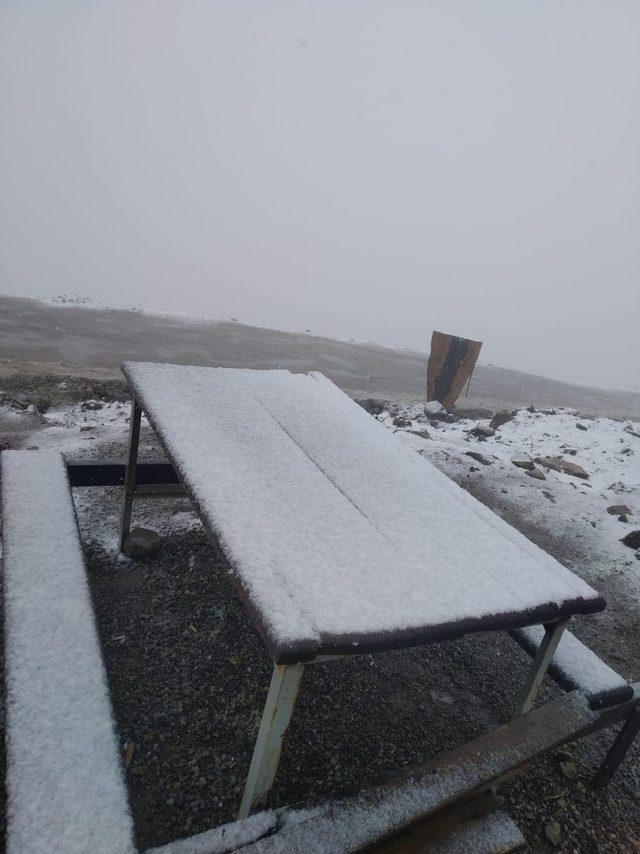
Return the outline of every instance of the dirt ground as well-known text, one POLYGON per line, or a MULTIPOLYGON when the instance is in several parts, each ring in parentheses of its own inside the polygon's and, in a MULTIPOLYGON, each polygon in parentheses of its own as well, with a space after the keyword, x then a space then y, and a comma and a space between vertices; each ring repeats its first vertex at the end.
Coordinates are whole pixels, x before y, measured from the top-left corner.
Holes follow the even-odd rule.
MULTIPOLYGON (((74 493, 121 745, 130 745, 127 776, 139 845, 143 848, 202 831, 235 817, 269 681, 271 661, 232 589, 202 526, 185 499, 136 502, 134 523, 154 528, 162 535, 162 550, 147 560, 128 561, 117 557, 108 537, 117 530, 120 489, 76 489, 74 493)), ((287 738, 273 796, 273 805, 320 799, 372 780, 407 763, 428 759, 506 722, 530 661, 506 635, 490 633, 432 646, 309 666, 287 738)), ((604 792, 592 793, 587 781, 615 735, 609 730, 539 760, 523 778, 501 789, 508 809, 524 833, 532 851, 551 851, 544 827, 553 818, 561 825, 563 850, 580 852, 637 851, 640 845, 640 748, 637 744, 611 785, 604 792), (560 761, 576 766, 571 780, 561 772, 560 761)), ((613 580, 609 590, 608 648, 619 650, 620 662, 610 661, 628 676, 638 664, 638 618, 613 580)), ((67 400, 99 397, 121 399, 126 396, 122 384, 72 378, 56 376, 30 380, 30 393, 67 400)), ((575 560, 575 544, 532 528, 528 520, 500 508, 501 515, 565 563, 575 560)), ((99 448, 101 457, 123 457, 125 435, 99 448)), ((159 450, 151 433, 144 430, 141 456, 157 457, 159 450)), ((37 442, 37 436, 5 432, 5 441, 15 446, 37 442)), ((493 494, 475 486, 477 497, 491 504, 493 494)), ((604 623, 590 617, 595 643, 604 623)), ((542 698, 557 696, 559 690, 549 683, 542 698)), ((83 456, 95 456, 94 443, 87 441, 83 456)))

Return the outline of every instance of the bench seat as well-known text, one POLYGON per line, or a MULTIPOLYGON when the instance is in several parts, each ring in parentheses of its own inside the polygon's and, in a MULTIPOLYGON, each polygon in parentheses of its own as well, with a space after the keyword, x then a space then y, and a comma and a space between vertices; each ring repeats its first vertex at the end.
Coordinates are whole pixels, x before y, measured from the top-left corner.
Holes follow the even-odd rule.
POLYGON ((118 854, 135 851, 133 827, 115 734, 111 707, 70 489, 63 457, 57 452, 4 451, 1 458, 2 485, 7 701, 7 849, 10 854, 81 854, 118 854))
MULTIPOLYGON (((626 701, 633 696, 633 689, 631 685, 570 632, 565 630, 547 674, 566 691, 578 690, 585 694, 592 708, 601 708, 626 701)), ((535 657, 544 635, 544 628, 540 626, 531 626, 510 631, 512 637, 531 657, 535 657)))

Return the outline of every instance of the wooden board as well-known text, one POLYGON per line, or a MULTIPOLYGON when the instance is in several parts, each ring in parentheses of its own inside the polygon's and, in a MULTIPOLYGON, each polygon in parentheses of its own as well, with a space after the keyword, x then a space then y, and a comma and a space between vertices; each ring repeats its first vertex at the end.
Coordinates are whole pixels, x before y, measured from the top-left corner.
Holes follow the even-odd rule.
POLYGON ((427 401, 436 400, 448 409, 452 408, 470 377, 477 361, 483 343, 435 331, 433 331, 427 369, 427 401))

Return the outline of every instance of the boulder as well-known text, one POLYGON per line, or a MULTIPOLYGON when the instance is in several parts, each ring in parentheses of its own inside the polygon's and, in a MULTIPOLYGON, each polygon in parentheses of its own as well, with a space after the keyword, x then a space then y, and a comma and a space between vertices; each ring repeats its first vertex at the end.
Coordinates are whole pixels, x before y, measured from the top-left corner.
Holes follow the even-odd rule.
POLYGON ((421 438, 426 439, 432 439, 431 435, 427 429, 421 429, 417 430, 408 430, 408 432, 421 438))
POLYGON ((160 550, 161 542, 161 538, 155 531, 139 527, 135 527, 129 533, 125 541, 123 550, 124 554, 131 558, 146 558, 156 553, 160 550))
POLYGON ((483 425, 476 425, 470 432, 471 434, 480 438, 489 438, 495 435, 495 429, 489 426, 483 425))
POLYGON ((478 452, 472 451, 466 451, 465 455, 469 456, 478 462, 484 465, 491 465, 491 461, 478 452))
POLYGON ((636 549, 640 549, 640 529, 638 529, 630 532, 622 538, 621 542, 625 545, 631 548, 636 549))
POLYGON ((386 402, 374 399, 364 399, 356 401, 356 402, 371 415, 375 416, 380 414, 387 409, 387 404, 386 402))
POLYGON ((611 515, 617 515, 615 516, 624 515, 628 515, 632 514, 632 510, 625 504, 614 504, 607 507, 607 512, 611 515))
POLYGON ((548 469, 560 472, 583 479, 589 479, 589 475, 582 467, 575 463, 565 460, 561 457, 537 457, 534 461, 548 469))
POLYGON ((491 420, 489 425, 491 429, 495 430, 502 426, 506 423, 513 419, 513 414, 506 410, 502 410, 495 413, 491 420))
POLYGON ((525 470, 525 474, 535 479, 541 480, 545 480, 546 478, 543 472, 538 469, 534 469, 532 470, 525 470))
POLYGON ((405 428, 411 425, 412 421, 406 417, 398 415, 394 418, 392 423, 396 427, 401 428, 405 428))
POLYGON ((582 431, 587 431, 588 429, 588 427, 583 424, 578 422, 578 423, 575 424, 576 428, 582 431))
POLYGON ((531 460, 522 460, 512 459, 512 464, 520 468, 531 471, 535 470, 535 463, 531 460))

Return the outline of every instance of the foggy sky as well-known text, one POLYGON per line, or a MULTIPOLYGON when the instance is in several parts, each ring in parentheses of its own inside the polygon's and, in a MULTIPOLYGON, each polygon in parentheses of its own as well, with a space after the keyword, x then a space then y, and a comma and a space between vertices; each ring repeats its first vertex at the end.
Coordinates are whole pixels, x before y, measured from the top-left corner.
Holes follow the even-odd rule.
POLYGON ((484 0, 91 0, 5 0, 0 9, 0 291, 41 296, 75 292, 108 304, 141 306, 423 349, 433 328, 484 340, 483 361, 579 382, 624 388, 640 388, 640 4, 635 0, 484 0))

